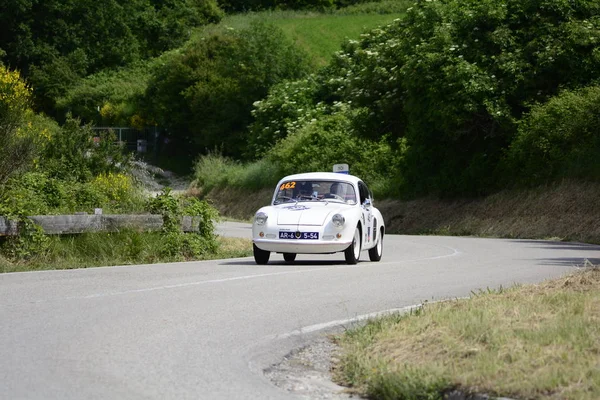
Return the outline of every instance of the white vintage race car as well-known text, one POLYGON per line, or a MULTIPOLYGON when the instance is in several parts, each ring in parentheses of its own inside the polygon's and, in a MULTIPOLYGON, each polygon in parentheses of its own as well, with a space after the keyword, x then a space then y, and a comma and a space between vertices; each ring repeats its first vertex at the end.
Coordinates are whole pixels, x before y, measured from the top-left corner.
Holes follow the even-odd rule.
POLYGON ((344 252, 346 263, 357 264, 362 250, 368 250, 370 261, 379 261, 382 256, 385 227, 381 213, 373 205, 372 195, 365 183, 355 176, 336 173, 316 172, 291 175, 280 180, 275 190, 270 206, 263 207, 256 212, 253 223, 253 245, 254 257, 257 264, 267 264, 271 252, 283 253, 284 261, 293 262, 298 254, 320 254, 344 252))

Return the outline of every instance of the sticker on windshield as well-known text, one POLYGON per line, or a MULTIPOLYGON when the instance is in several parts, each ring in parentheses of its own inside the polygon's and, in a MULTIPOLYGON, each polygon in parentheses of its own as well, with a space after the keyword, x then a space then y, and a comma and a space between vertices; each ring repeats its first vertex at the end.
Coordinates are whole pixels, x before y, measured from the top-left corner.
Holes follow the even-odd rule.
POLYGON ((293 182, 288 182, 281 185, 279 189, 281 190, 290 189, 294 189, 296 185, 296 182, 292 181, 293 182))

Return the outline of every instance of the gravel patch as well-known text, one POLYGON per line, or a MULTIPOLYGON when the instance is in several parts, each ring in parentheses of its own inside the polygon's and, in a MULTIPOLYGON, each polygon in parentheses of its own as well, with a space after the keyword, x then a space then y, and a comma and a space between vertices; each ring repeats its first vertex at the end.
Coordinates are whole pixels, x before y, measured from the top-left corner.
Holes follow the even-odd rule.
POLYGON ((346 392, 347 388, 335 384, 331 379, 331 360, 335 356, 336 346, 327 336, 321 336, 309 345, 293 351, 286 355, 280 363, 272 366, 264 371, 266 377, 271 380, 274 384, 290 393, 306 399, 331 399, 335 400, 348 399, 361 399, 357 396, 346 392))

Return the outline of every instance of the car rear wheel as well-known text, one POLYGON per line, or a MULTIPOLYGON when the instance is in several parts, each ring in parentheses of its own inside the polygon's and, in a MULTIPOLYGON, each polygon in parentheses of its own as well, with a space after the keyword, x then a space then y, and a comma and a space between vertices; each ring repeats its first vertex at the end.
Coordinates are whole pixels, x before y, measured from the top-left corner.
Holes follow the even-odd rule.
POLYGON ((379 239, 376 245, 376 246, 369 250, 369 256, 370 260, 376 262, 381 260, 383 249, 383 240, 384 236, 383 231, 382 229, 379 236, 379 239))
POLYGON ((255 261, 257 264, 262 265, 267 264, 269 260, 270 256, 270 252, 268 251, 263 250, 259 248, 254 244, 253 245, 253 250, 255 261))
POLYGON ((355 231, 353 240, 350 246, 346 249, 344 253, 347 264, 357 264, 360 256, 361 246, 361 234, 358 225, 355 231))
POLYGON ((296 254, 294 253, 283 253, 284 260, 287 262, 293 262, 295 259, 296 258, 296 254))

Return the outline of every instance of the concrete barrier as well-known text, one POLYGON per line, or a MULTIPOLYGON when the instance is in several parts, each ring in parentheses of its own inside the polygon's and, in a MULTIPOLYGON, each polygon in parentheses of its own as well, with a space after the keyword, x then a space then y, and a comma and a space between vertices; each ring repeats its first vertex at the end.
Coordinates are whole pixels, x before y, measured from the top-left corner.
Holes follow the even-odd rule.
MULTIPOLYGON (((163 225, 163 220, 161 215, 150 214, 128 215, 119 215, 104 214, 100 215, 61 215, 33 216, 27 217, 42 228, 46 234, 77 234, 89 232, 115 232, 126 228, 144 231, 153 231, 160 230, 163 225)), ((17 221, 12 221, 0 216, 0 236, 18 235, 18 225, 17 221)), ((182 219, 182 227, 183 231, 188 232, 197 231, 200 217, 184 216, 182 219)))

